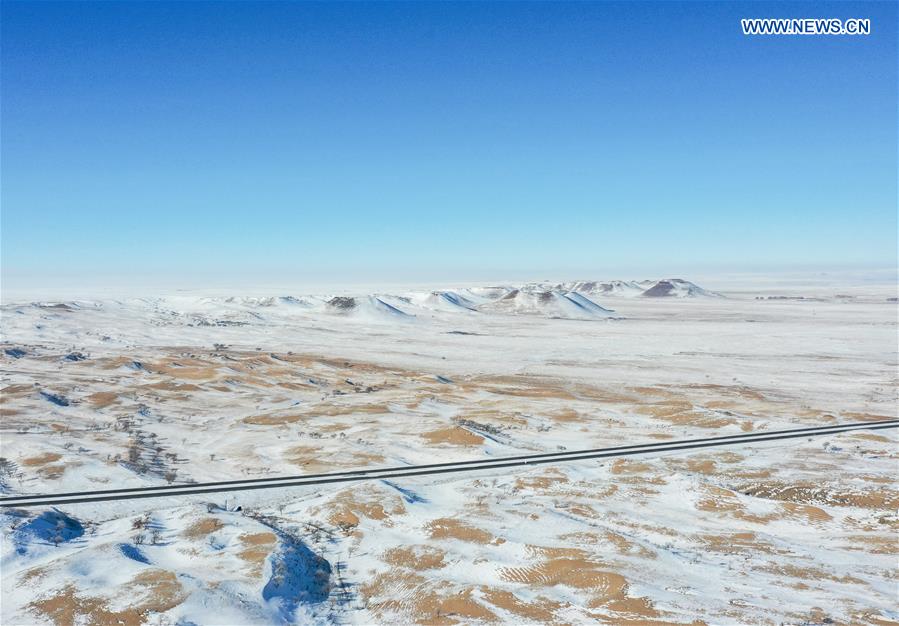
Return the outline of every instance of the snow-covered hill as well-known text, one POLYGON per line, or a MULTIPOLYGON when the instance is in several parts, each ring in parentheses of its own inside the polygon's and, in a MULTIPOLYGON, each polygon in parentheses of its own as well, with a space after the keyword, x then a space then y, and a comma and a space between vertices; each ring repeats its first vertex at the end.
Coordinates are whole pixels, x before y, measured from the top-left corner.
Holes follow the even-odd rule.
POLYGON ((551 283, 530 283, 523 286, 523 290, 537 290, 575 292, 586 295, 591 298, 625 297, 721 297, 720 294, 707 290, 687 280, 673 278, 671 279, 630 281, 624 280, 595 281, 591 280, 585 280, 551 283))
POLYGON ((719 294, 702 288, 692 282, 682 279, 673 279, 661 279, 639 294, 643 297, 666 297, 683 298, 706 297, 724 297, 719 294))
POLYGON ((614 312, 599 305, 580 293, 533 289, 535 290, 516 289, 511 291, 499 299, 489 303, 481 305, 479 309, 485 311, 524 315, 538 315, 547 317, 573 319, 593 319, 614 317, 614 312))

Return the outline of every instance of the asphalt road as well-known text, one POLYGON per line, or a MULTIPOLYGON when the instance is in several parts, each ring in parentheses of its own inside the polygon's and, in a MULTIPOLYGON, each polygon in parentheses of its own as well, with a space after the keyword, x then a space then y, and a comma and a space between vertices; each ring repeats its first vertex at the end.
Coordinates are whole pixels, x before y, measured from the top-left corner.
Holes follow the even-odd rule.
POLYGON ((632 445, 505 457, 494 457, 469 461, 400 466, 339 472, 265 478, 104 490, 7 496, 0 499, 0 508, 16 508, 191 495, 330 484, 415 476, 470 472, 544 464, 553 464, 586 460, 623 457, 725 446, 746 445, 762 442, 814 437, 859 430, 879 430, 899 427, 899 419, 752 433, 686 440, 648 443, 632 445))

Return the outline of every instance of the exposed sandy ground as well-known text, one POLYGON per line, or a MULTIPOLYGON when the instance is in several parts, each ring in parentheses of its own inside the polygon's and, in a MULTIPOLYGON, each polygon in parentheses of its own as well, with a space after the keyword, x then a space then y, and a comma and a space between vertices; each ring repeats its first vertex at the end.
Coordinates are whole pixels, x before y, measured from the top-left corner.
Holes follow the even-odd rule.
MULTIPOLYGON (((60 507, 83 531, 68 539, 56 517, 46 530, 35 521, 41 510, 3 515, 3 624, 199 624, 215 613, 222 623, 570 623, 665 624, 894 623, 899 535, 896 432, 881 431, 775 443, 472 474, 138 502, 60 507), (301 600, 292 606, 283 588, 301 600)), ((5 493, 64 491, 322 472, 753 432, 806 425, 896 417, 895 305, 718 300, 710 302, 622 302, 626 320, 578 322, 509 316, 445 315, 401 324, 295 312, 271 318, 275 305, 246 310, 233 303, 202 303, 202 312, 171 312, 161 304, 144 318, 102 308, 5 307, 3 336, 27 356, 0 355, 1 484, 5 493), (200 315, 245 325, 196 325, 200 315), (86 358, 66 361, 75 346, 86 358)))

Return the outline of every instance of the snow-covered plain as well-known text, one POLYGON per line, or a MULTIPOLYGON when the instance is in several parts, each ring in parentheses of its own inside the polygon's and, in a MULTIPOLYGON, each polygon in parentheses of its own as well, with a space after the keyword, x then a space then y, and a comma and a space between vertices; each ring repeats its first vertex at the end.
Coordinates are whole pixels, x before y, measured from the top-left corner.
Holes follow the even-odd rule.
MULTIPOLYGON (((185 293, 154 298, 8 302, 2 306, 2 454, 0 489, 5 494, 56 492, 320 472, 604 446, 897 417, 897 330, 895 288, 754 290, 719 294, 688 283, 668 280, 563 283, 353 294, 209 297, 185 293)), ((899 537, 896 434, 890 430, 605 461, 339 485, 5 511, 1 563, 3 624, 531 623, 706 624, 895 623, 899 537)))

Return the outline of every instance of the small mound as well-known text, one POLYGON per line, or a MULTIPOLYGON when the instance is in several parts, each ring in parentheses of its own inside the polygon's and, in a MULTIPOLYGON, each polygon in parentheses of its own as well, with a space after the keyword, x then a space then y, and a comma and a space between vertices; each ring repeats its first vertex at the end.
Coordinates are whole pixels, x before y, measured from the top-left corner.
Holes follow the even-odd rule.
POLYGON ((340 315, 350 316, 356 319, 375 321, 382 321, 387 319, 398 320, 409 320, 414 319, 414 315, 409 314, 387 301, 389 296, 380 297, 375 295, 360 297, 336 296, 326 301, 325 306, 329 312, 340 315))
POLYGON ((641 297, 648 297, 657 298, 666 297, 685 298, 702 297, 723 297, 719 294, 706 290, 691 282, 683 279, 665 279, 658 281, 642 292, 641 297))
POLYGON ((375 296, 369 296, 369 303, 374 310, 396 316, 408 318, 413 316, 375 296))
POLYGON ((615 312, 605 308, 579 293, 575 292, 569 292, 564 295, 564 297, 585 311, 599 317, 606 317, 615 312))
POLYGON ((354 310, 357 306, 356 298, 351 297, 334 297, 327 301, 328 307, 340 312, 346 312, 354 310))
POLYGON ((415 299, 414 303, 424 308, 431 310, 447 312, 456 312, 477 311, 476 304, 470 299, 454 291, 433 291, 424 296, 415 299))

